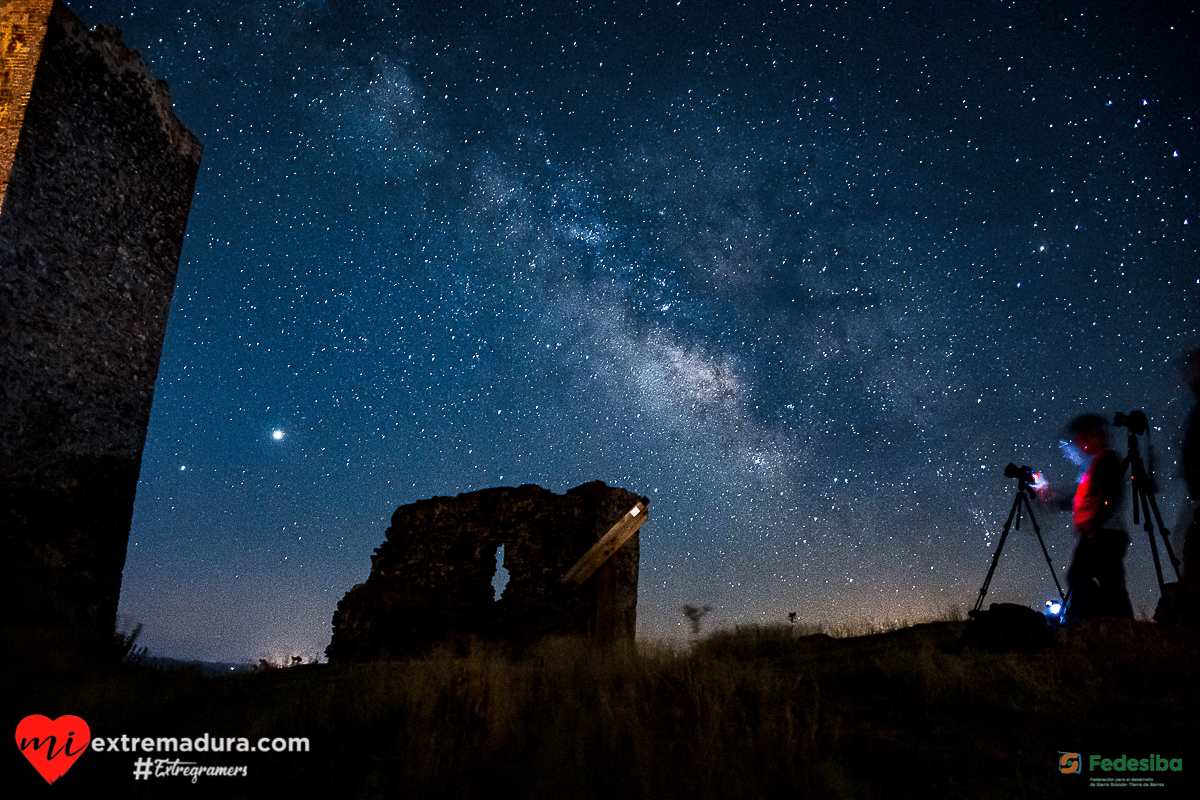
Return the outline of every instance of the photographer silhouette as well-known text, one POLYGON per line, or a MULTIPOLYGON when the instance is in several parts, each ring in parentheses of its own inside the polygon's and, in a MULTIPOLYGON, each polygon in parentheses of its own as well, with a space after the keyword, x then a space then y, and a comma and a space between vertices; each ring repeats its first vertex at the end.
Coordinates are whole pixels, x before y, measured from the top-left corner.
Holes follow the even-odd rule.
POLYGON ((1072 420, 1069 429, 1079 450, 1092 458, 1091 464, 1079 481, 1072 505, 1074 526, 1079 539, 1067 575, 1068 591, 1062 621, 1070 622, 1100 617, 1134 618, 1126 586, 1123 562, 1130 540, 1126 531, 1114 525, 1123 497, 1123 466, 1121 458, 1111 449, 1105 420, 1097 415, 1086 414, 1072 420))

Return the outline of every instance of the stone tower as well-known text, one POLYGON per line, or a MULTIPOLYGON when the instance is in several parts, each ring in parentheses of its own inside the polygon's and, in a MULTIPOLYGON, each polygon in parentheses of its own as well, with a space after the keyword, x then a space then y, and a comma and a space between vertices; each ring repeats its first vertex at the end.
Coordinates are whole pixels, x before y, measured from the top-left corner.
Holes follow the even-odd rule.
POLYGON ((125 47, 116 28, 88 29, 58 0, 1 0, 0 5, 0 539, 0 602, 6 625, 67 631, 88 636, 111 636, 114 626, 143 446, 175 278, 201 152, 199 143, 174 115, 166 83, 154 80, 141 56, 125 47))

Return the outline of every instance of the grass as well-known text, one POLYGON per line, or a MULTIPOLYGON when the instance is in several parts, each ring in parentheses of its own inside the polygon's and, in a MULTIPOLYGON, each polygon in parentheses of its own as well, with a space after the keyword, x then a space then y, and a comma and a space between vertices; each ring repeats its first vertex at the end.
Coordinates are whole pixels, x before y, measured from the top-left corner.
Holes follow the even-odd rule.
MULTIPOLYGON (((963 622, 949 621, 843 638, 788 626, 718 631, 687 650, 646 643, 627 649, 602 649, 577 639, 546 640, 517 658, 481 645, 465 655, 441 651, 422 659, 349 665, 309 665, 215 678, 136 665, 75 667, 34 650, 24 665, 10 663, 4 684, 23 686, 20 698, 8 697, 13 725, 27 713, 82 715, 97 735, 306 736, 312 741, 310 754, 211 754, 201 763, 250 765, 246 779, 200 779, 211 790, 244 797, 649 797, 660 798, 857 797, 1056 797, 1075 785, 1057 771, 1058 751, 1163 754, 1198 739, 1200 641, 1194 632, 1135 622, 1099 622, 1060 632, 1059 645, 1035 653, 954 652, 943 647, 960 635, 963 622)), ((130 778, 134 755, 86 754, 54 791, 112 785, 128 796, 174 795, 192 789, 180 778, 136 783, 130 778)), ((34 788, 41 780, 15 755, 34 788)))

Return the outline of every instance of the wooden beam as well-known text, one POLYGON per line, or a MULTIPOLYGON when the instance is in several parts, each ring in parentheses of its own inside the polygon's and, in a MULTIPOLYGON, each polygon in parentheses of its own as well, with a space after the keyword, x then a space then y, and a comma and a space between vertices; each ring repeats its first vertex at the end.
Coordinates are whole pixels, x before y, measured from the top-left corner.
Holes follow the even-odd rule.
POLYGON ((625 515, 598 541, 588 551, 559 581, 564 584, 570 584, 576 589, 585 581, 621 547, 644 523, 648 517, 646 506, 640 501, 625 515))

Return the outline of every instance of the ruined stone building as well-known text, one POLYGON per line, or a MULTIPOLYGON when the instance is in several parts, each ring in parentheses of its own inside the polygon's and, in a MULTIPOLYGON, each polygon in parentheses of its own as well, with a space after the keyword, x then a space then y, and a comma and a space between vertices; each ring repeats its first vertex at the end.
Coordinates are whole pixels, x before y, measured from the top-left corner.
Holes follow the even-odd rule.
POLYGON ((548 635, 585 635, 596 633, 597 620, 609 616, 611 629, 600 634, 631 642, 635 629, 639 554, 637 532, 610 554, 600 553, 605 565, 577 586, 562 581, 575 564, 636 505, 644 512, 649 499, 595 480, 558 495, 535 485, 487 489, 451 497, 438 497, 403 506, 394 513, 383 544, 376 550, 367 582, 354 587, 341 599, 333 619, 333 638, 325 651, 331 663, 415 655, 441 644, 453 646, 475 639, 522 645, 548 635), (509 581, 500 599, 495 599, 492 582, 496 567, 496 553, 502 545, 509 581))
POLYGON ((100 27, 90 31, 58 0, 4 0, 0 7, 0 498, 0 598, 10 623, 107 635, 114 627, 140 462, 180 252, 201 154, 199 143, 175 117, 166 84, 153 78, 141 57, 124 46, 116 29, 100 27))

